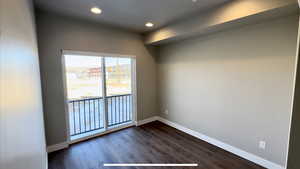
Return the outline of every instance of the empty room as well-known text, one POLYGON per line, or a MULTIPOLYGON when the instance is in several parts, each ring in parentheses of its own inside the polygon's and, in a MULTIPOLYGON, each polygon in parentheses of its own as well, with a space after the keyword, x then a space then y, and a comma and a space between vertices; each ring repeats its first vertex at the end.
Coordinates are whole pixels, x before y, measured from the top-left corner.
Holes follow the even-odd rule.
POLYGON ((299 17, 299 2, 295 0, 0 0, 0 169, 166 169, 300 169, 300 114, 299 17))

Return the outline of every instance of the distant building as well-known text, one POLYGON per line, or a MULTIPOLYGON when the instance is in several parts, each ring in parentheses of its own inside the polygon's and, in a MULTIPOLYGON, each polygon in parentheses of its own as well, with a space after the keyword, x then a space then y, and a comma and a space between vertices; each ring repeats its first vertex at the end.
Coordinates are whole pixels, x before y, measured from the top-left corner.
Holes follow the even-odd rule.
POLYGON ((90 68, 87 73, 87 75, 89 78, 94 77, 100 77, 102 73, 102 71, 100 67, 98 68, 90 68))

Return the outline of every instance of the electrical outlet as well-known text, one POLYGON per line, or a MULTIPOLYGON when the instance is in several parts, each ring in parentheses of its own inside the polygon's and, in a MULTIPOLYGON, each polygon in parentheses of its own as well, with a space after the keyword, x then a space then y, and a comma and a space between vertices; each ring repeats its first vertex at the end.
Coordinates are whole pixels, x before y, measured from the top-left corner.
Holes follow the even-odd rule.
POLYGON ((170 112, 166 109, 164 112, 164 114, 168 115, 169 113, 170 112))
POLYGON ((260 141, 259 144, 259 148, 265 150, 266 146, 266 142, 264 141, 260 141))

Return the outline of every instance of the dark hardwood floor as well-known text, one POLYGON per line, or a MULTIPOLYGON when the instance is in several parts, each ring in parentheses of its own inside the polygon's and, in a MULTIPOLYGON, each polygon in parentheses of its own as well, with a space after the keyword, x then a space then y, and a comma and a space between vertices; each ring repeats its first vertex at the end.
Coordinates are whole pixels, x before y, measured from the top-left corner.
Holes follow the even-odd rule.
POLYGON ((227 169, 262 169, 264 168, 221 149, 180 131, 159 122, 153 122, 142 126, 129 128, 116 132, 73 145, 68 149, 49 154, 49 169, 100 169, 105 168, 120 169, 118 168, 129 169, 133 168, 138 169, 148 169, 152 168, 175 169, 227 169), (199 167, 103 167, 103 163, 197 163, 199 167))

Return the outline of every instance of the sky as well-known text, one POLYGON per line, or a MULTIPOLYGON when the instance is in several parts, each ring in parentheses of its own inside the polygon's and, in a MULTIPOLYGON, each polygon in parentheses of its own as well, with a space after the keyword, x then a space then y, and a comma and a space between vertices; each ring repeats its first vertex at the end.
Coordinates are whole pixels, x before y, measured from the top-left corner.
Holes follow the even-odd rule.
MULTIPOLYGON (((101 67, 101 57, 95 56, 91 56, 73 55, 65 55, 65 66, 68 67, 89 67, 87 68, 96 67, 101 67)), ((125 58, 109 57, 105 57, 105 65, 108 66, 113 66, 117 64, 119 62, 120 65, 126 64, 130 64, 131 62, 131 58, 125 58)))

